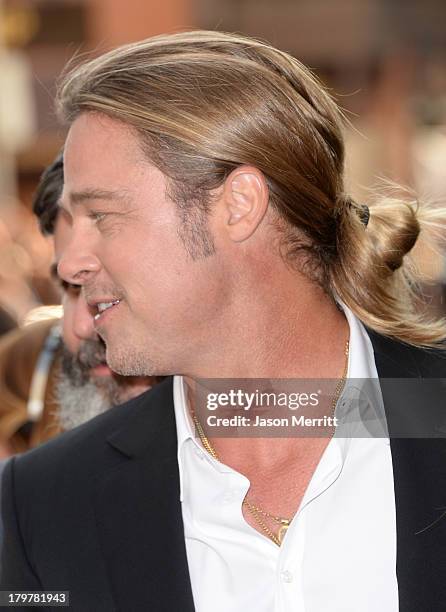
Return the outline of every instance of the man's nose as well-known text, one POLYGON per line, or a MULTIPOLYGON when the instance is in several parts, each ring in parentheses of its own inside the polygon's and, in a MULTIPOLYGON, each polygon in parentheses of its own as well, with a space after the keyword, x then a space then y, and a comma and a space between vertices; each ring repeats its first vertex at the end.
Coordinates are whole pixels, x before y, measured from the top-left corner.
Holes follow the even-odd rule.
POLYGON ((83 285, 90 277, 98 272, 100 268, 100 262, 93 252, 82 245, 71 240, 68 246, 64 250, 58 264, 58 275, 67 282, 71 284, 83 285))

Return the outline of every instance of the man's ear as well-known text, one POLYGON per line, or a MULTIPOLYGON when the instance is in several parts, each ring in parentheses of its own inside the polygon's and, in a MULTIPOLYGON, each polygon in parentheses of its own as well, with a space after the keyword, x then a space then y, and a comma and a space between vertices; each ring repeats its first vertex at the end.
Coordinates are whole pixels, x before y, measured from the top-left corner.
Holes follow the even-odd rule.
POLYGON ((253 234, 261 222, 268 208, 269 192, 264 175, 257 168, 245 165, 237 168, 228 176, 224 184, 223 197, 225 228, 231 240, 238 242, 244 241, 253 234))

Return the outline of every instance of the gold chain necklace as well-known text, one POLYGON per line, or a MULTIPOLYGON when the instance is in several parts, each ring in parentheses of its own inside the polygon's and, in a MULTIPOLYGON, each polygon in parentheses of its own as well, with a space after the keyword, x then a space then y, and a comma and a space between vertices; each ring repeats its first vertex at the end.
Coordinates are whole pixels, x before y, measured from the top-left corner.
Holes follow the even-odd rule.
MULTIPOLYGON (((277 546, 281 545, 285 533, 291 522, 291 519, 275 516, 261 509, 252 503, 245 497, 242 503, 245 505, 264 532, 277 546), (262 515, 273 520, 278 523, 280 527, 277 535, 267 526, 262 517, 262 515)), ((210 455, 216 460, 220 462, 220 460, 215 450, 204 432, 201 424, 194 413, 193 420, 203 446, 210 455)))
MULTIPOLYGON (((280 547, 291 522, 292 518, 287 518, 274 515, 260 508, 251 502, 245 496, 243 503, 266 535, 271 540, 280 547), (268 518, 280 525, 276 535, 267 525, 262 517, 268 518)), ((335 412, 336 406, 345 384, 348 371, 349 341, 347 340, 345 347, 345 361, 343 374, 336 387, 331 406, 331 416, 333 417, 335 412)), ((192 416, 194 423, 202 444, 206 451, 216 460, 221 462, 215 450, 211 444, 204 431, 200 422, 193 412, 192 416)))

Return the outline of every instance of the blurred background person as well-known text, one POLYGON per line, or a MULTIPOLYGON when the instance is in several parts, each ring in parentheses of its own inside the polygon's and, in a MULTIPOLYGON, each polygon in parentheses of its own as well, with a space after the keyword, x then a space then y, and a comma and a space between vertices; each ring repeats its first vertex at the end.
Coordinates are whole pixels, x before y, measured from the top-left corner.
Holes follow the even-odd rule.
POLYGON ((57 262, 69 237, 70 228, 62 216, 58 217, 58 200, 63 184, 63 166, 62 153, 56 159, 43 174, 34 199, 34 210, 43 234, 54 235, 56 261, 51 265, 52 275, 61 288, 64 319, 51 318, 25 326, 7 334, 0 342, 0 435, 3 456, 13 453, 22 452, 43 442, 63 431, 81 424, 112 406, 120 404, 150 388, 157 380, 146 377, 124 377, 114 374, 105 363, 105 345, 95 332, 93 326, 93 318, 77 286, 60 281, 57 272, 57 262))

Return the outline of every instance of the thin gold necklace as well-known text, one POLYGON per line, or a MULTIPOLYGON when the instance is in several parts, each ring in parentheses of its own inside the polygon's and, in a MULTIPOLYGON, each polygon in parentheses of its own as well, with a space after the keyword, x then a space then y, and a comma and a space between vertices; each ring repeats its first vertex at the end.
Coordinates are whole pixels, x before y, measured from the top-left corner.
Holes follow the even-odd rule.
MULTIPOLYGON (((291 519, 280 517, 273 515, 253 504, 245 497, 242 503, 245 505, 262 530, 279 548, 281 544, 286 531, 291 523, 291 519), (277 535, 268 527, 262 517, 262 515, 274 521, 280 525, 277 535)), ((216 460, 220 462, 221 461, 203 430, 202 426, 194 413, 193 420, 203 446, 208 453, 216 460)))
MULTIPOLYGON (((243 503, 261 528, 267 537, 280 547, 291 522, 292 518, 287 518, 274 515, 260 508, 251 502, 245 496, 243 503), (262 517, 268 518, 278 524, 279 528, 276 534, 269 528, 262 517)), ((345 362, 342 377, 337 384, 333 398, 331 408, 331 416, 334 416, 337 403, 344 388, 348 371, 349 342, 348 339, 345 346, 345 362)), ((206 451, 217 461, 221 461, 206 435, 199 420, 193 412, 192 416, 202 444, 206 451)))

